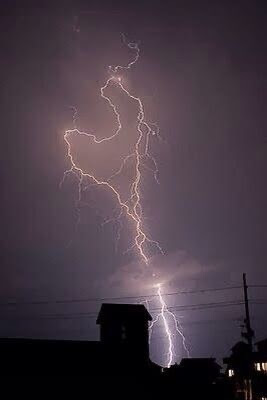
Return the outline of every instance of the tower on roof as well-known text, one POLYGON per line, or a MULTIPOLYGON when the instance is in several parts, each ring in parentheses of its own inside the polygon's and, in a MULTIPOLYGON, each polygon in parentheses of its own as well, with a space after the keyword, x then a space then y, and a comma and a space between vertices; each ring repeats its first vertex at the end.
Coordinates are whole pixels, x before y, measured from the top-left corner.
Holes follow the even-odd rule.
POLYGON ((102 343, 111 346, 121 346, 127 354, 127 356, 139 363, 149 359, 149 342, 148 323, 153 319, 143 304, 114 304, 104 303, 101 307, 96 323, 100 325, 100 339, 102 343))

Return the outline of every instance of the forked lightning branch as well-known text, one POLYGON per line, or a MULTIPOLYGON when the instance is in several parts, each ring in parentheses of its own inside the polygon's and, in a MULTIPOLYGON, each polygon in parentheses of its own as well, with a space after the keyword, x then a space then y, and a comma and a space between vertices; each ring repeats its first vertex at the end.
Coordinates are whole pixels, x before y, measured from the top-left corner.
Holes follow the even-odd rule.
MULTIPOLYGON (((64 132, 64 138, 67 148, 67 155, 70 162, 70 168, 65 171, 61 184, 62 185, 69 174, 73 175, 77 178, 78 188, 78 193, 77 204, 82 201, 83 191, 86 186, 90 183, 103 187, 113 195, 115 205, 120 211, 117 218, 121 222, 124 217, 131 226, 133 233, 133 244, 130 245, 128 250, 132 250, 136 249, 141 262, 145 263, 151 270, 151 279, 155 281, 158 278, 153 270, 150 253, 147 251, 153 246, 157 252, 163 254, 163 251, 158 241, 152 238, 145 228, 143 214, 141 187, 145 168, 143 168, 145 160, 149 160, 154 179, 158 182, 158 170, 156 161, 150 151, 150 141, 152 136, 159 135, 159 129, 155 123, 149 123, 146 119, 144 106, 142 100, 135 94, 130 92, 124 83, 123 72, 132 68, 138 62, 140 55, 140 51, 138 43, 127 42, 123 35, 123 41, 134 55, 131 61, 126 65, 109 66, 108 71, 109 75, 105 83, 100 89, 100 96, 108 104, 114 115, 116 122, 116 129, 108 136, 98 139, 96 135, 78 129, 76 124, 78 111, 74 106, 73 120, 73 128, 69 129, 64 132), (122 133, 123 123, 118 107, 106 93, 108 88, 115 87, 131 101, 135 102, 138 108, 136 123, 137 134, 135 143, 132 151, 124 157, 119 168, 106 179, 101 179, 92 172, 88 171, 81 167, 78 160, 74 155, 72 149, 72 142, 75 137, 80 136, 86 137, 90 141, 99 146, 105 142, 111 142, 122 133), (123 174, 124 168, 129 162, 133 167, 133 172, 131 181, 129 181, 130 192, 129 197, 125 199, 122 193, 114 183, 114 179, 123 174)), ((153 285, 156 288, 161 308, 160 312, 152 323, 150 329, 161 320, 165 331, 167 343, 166 365, 169 367, 174 361, 175 355, 176 357, 173 341, 175 334, 181 335, 182 343, 187 354, 189 354, 179 322, 175 315, 169 311, 162 295, 162 283, 157 283, 153 285), (174 332, 171 332, 170 323, 170 319, 174 325, 174 332)), ((110 221, 115 220, 112 217, 110 221)))

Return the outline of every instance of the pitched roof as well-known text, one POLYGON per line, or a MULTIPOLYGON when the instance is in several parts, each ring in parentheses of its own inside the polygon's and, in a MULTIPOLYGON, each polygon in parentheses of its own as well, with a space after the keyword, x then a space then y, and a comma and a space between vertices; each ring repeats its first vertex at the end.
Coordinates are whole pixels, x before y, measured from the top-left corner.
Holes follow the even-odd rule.
POLYGON ((117 320, 121 321, 136 319, 150 321, 153 319, 143 304, 123 304, 103 303, 99 312, 97 320, 97 324, 101 324, 104 321, 112 321, 117 320))

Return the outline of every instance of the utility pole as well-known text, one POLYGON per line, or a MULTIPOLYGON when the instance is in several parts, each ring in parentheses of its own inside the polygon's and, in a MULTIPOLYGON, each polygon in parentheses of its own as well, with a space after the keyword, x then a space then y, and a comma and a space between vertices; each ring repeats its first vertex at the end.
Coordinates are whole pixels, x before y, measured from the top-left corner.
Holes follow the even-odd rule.
POLYGON ((245 310, 245 315, 246 315, 245 319, 244 323, 245 321, 246 332, 242 334, 247 340, 249 347, 250 352, 252 353, 253 350, 252 339, 254 335, 254 332, 251 327, 250 318, 249 308, 248 295, 248 288, 246 280, 246 273, 243 273, 243 288, 244 292, 245 310))
POLYGON ((248 288, 246 280, 246 273, 243 273, 243 289, 244 293, 245 311, 245 316, 246 316, 244 321, 245 323, 246 332, 241 335, 246 338, 248 343, 249 349, 248 369, 248 385, 246 390, 247 392, 246 398, 250 400, 251 400, 255 399, 254 394, 254 387, 252 378, 253 376, 253 346, 252 341, 254 334, 254 332, 251 327, 250 318, 249 308, 248 295, 248 288))

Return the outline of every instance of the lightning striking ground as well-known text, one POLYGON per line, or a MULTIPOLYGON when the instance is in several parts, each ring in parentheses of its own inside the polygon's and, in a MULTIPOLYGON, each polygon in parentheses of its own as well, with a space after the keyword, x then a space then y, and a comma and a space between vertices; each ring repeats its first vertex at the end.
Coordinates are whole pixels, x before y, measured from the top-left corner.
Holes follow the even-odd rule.
MULTIPOLYGON (((138 43, 127 42, 123 34, 123 41, 134 54, 134 58, 125 66, 109 66, 109 76, 105 83, 100 89, 100 95, 103 100, 106 101, 113 112, 117 123, 117 127, 111 135, 98 139, 96 135, 79 130, 77 126, 78 111, 75 107, 71 107, 73 111, 73 128, 64 132, 64 138, 67 148, 67 156, 70 162, 70 168, 64 172, 61 184, 62 185, 69 174, 75 175, 78 183, 78 194, 76 202, 78 218, 77 223, 80 221, 80 206, 83 196, 83 192, 86 188, 89 182, 107 189, 113 196, 119 211, 117 217, 107 219, 103 224, 118 220, 119 224, 117 244, 120 238, 121 221, 122 217, 126 217, 133 228, 134 232, 134 238, 133 243, 127 251, 136 249, 142 261, 149 266, 150 255, 148 249, 152 246, 163 255, 163 250, 158 241, 152 239, 146 231, 143 221, 143 213, 140 188, 142 181, 142 172, 143 168, 149 169, 153 174, 155 180, 158 184, 158 170, 156 160, 150 152, 150 137, 155 135, 159 138, 159 127, 154 123, 146 122, 144 106, 140 98, 129 91, 123 83, 123 80, 119 73, 124 70, 130 70, 139 59, 140 51, 138 43), (113 85, 116 87, 132 101, 136 103, 138 107, 137 122, 137 138, 132 152, 125 157, 117 170, 107 179, 100 179, 91 172, 84 170, 79 164, 72 153, 71 138, 78 136, 86 137, 98 145, 111 141, 121 133, 122 125, 120 114, 118 108, 106 94, 106 89, 113 85), (114 183, 114 178, 120 175, 129 161, 134 162, 134 175, 130 185, 130 196, 124 200, 121 192, 116 187, 114 183), (144 160, 149 160, 153 167, 148 167, 144 160)), ((181 336, 185 350, 189 354, 179 322, 173 313, 170 312, 162 296, 161 289, 161 285, 157 285, 158 289, 157 292, 161 307, 161 311, 152 323, 150 327, 150 336, 151 338, 153 325, 162 318, 167 339, 168 345, 168 355, 167 366, 170 367, 173 361, 175 355, 171 332, 168 320, 168 316, 174 320, 176 332, 181 336)), ((151 274, 155 279, 155 273, 151 274)))

